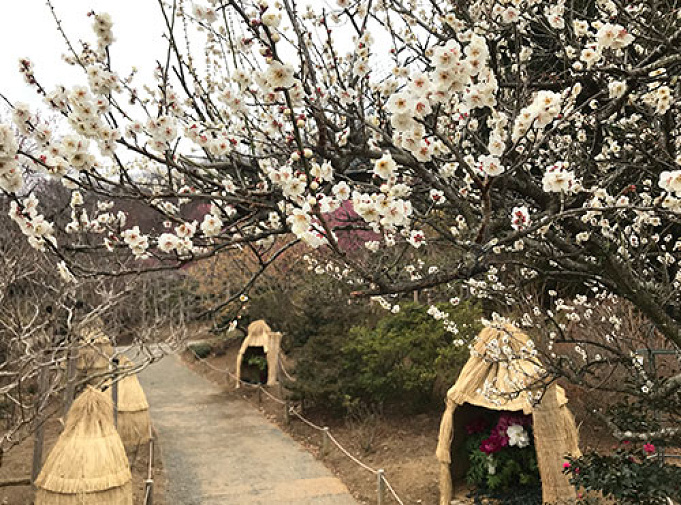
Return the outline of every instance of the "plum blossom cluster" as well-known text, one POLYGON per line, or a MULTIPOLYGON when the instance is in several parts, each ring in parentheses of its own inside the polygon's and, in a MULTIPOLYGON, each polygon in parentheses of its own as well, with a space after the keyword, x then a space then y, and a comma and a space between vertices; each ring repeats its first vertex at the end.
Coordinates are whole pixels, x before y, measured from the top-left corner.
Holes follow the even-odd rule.
POLYGON ((71 211, 71 220, 65 227, 66 234, 74 234, 80 232, 86 232, 98 234, 102 234, 106 232, 116 230, 124 227, 127 220, 127 216, 123 211, 109 212, 113 207, 115 203, 103 201, 97 202, 97 211, 91 216, 84 207, 84 199, 82 193, 75 189, 71 194, 71 199, 70 203, 71 211))
MULTIPOLYGON (((436 320, 442 321, 444 327, 446 331, 454 335, 458 335, 460 333, 460 329, 456 323, 450 319, 449 315, 446 311, 440 310, 436 305, 431 305, 428 310, 427 313, 436 320)), ((466 344, 464 340, 460 338, 456 338, 453 342, 455 346, 462 346, 466 344)))
POLYGON ((31 195, 19 203, 11 201, 9 215, 27 237, 30 245, 36 249, 41 251, 45 251, 48 245, 55 247, 57 246, 57 242, 54 236, 55 229, 53 224, 45 219, 44 215, 40 214, 38 211, 39 202, 35 196, 31 195))
POLYGON ((394 314, 400 313, 400 308, 399 304, 393 304, 388 301, 385 297, 376 296, 371 298, 372 301, 378 303, 381 308, 385 310, 389 311, 394 314))
POLYGON ((18 145, 13 131, 11 126, 0 124, 0 189, 9 192, 16 192, 20 190, 23 183, 21 169, 17 161, 18 145))
POLYGON ((104 52, 106 48, 112 44, 115 39, 113 33, 113 22, 110 15, 106 13, 91 13, 94 19, 93 24, 93 30, 97 37, 98 47, 100 54, 104 52))
MULTIPOLYGON (((79 234, 96 233, 97 247, 151 262, 181 262, 223 251, 264 249, 297 240, 333 256, 342 278, 370 296, 443 287, 442 299, 464 294, 511 306, 522 298, 521 290, 545 277, 603 284, 613 291, 627 278, 626 292, 656 302, 651 314, 673 314, 681 283, 675 227, 681 210, 681 145, 677 55, 667 48, 677 47, 678 15, 646 2, 598 2, 587 9, 542 0, 488 1, 400 10, 391 2, 341 2, 336 12, 311 6, 294 13, 278 2, 262 0, 223 4, 213 0, 174 11, 162 3, 169 21, 174 12, 190 43, 171 43, 169 68, 157 67, 154 85, 139 85, 109 49, 115 40, 111 18, 104 13, 91 13, 96 41, 66 58, 84 73, 80 85, 43 90, 39 70, 26 58, 19 65, 26 80, 68 124, 68 132, 57 137, 24 106, 15 103, 14 124, 36 149, 26 152, 0 134, 0 175, 5 192, 16 193, 20 187, 16 156, 38 177, 58 177, 72 193, 69 240, 80 240, 79 234), (133 201, 152 212, 164 226, 145 226, 140 218, 106 208, 111 201, 133 201), (343 236, 356 237, 359 248, 344 247, 343 236), (427 258, 427 268, 408 268, 427 258)), ((552 309, 572 325, 586 320, 588 309, 566 298, 552 309)), ((494 357, 508 359, 508 342, 498 341, 494 357)), ((530 346, 519 354, 532 357, 536 350, 530 346)), ((592 359, 591 352, 582 349, 580 360, 592 359)), ((328 271, 321 262, 314 269, 328 271)))

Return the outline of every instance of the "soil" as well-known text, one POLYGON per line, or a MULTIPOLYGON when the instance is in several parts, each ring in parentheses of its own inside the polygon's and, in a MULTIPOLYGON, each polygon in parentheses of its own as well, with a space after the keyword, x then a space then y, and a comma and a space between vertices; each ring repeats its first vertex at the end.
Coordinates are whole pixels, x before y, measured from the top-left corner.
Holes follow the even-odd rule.
MULTIPOLYGON (((0 467, 0 481, 30 477, 33 451, 33 438, 31 437, 16 446, 5 454, 0 467)), ((134 462, 132 469, 133 493, 133 504, 144 504, 145 482, 147 478, 149 454, 148 444, 139 449, 136 460, 133 453, 128 455, 134 462)), ((34 493, 31 485, 0 487, 0 505, 33 505, 34 493)), ((166 505, 164 498, 165 480, 161 461, 157 451, 154 457, 153 479, 154 483, 154 505, 166 505)), ((60 420, 52 418, 45 423, 45 444, 43 453, 45 458, 61 433, 62 426, 60 420)))
MULTIPOLYGON (((414 416, 398 415, 382 416, 374 423, 359 423, 337 418, 322 410, 316 409, 304 412, 304 416, 318 426, 328 426, 331 434, 356 458, 374 469, 384 468, 386 477, 405 504, 437 505, 439 498, 439 467, 435 456, 441 412, 433 412, 414 416)), ((198 360, 188 351, 182 357, 188 366, 223 387, 226 395, 237 395, 247 399, 257 405, 264 415, 274 422, 317 457, 321 457, 322 434, 294 417, 290 423, 286 422, 283 406, 263 394, 259 397, 256 389, 246 387, 236 388, 234 380, 223 371, 228 370, 234 375, 240 340, 235 340, 220 351, 219 356, 212 355, 204 360, 198 360)), ((373 505, 377 503, 376 476, 359 466, 340 451, 333 447, 323 461, 345 484, 359 503, 373 505)), ((572 409, 580 429, 582 449, 609 449, 616 442, 606 434, 608 430, 588 413, 591 406, 583 391, 568 391, 572 409)), ((466 497, 470 489, 460 489, 453 503, 464 505, 474 503, 466 497)), ((274 396, 280 396, 279 388, 266 388, 274 396)), ((391 498, 387 503, 395 503, 391 498)))

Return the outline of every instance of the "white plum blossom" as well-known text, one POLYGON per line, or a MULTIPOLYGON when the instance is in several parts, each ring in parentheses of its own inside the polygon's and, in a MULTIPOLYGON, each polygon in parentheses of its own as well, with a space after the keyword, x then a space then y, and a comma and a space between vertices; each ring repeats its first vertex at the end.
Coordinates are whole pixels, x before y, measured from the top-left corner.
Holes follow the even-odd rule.
POLYGON ((179 238, 189 238, 193 237, 196 232, 197 226, 197 221, 191 222, 185 222, 175 227, 175 232, 179 238))
POLYGON ((393 175, 397 166, 390 153, 386 153, 379 159, 374 162, 374 173, 383 179, 390 179, 393 175))
POLYGON ((425 236, 423 232, 419 230, 412 230, 407 240, 413 247, 417 249, 421 247, 426 244, 425 236))
POLYGON ((281 12, 269 10, 263 14, 262 17, 263 24, 271 28, 277 28, 281 22, 282 18, 281 12))
POLYGON ((332 191, 335 197, 342 201, 348 200, 351 195, 351 191, 349 185, 345 181, 341 181, 333 187, 332 191))
POLYGON ((198 4, 194 4, 192 10, 193 15, 197 18, 210 24, 216 21, 217 17, 215 10, 209 7, 203 6, 198 4))
POLYGON ((200 226, 201 230, 206 237, 214 237, 219 235, 223 227, 223 223, 221 219, 215 215, 207 214, 204 218, 200 226))
POLYGON ((512 139, 515 141, 526 135, 531 128, 544 128, 549 124, 557 117, 561 110, 561 94, 550 91, 540 91, 536 95, 532 103, 527 107, 521 110, 514 124, 512 135, 512 139))
POLYGON ((51 222, 47 221, 43 215, 38 213, 38 200, 33 194, 19 204, 15 201, 11 201, 9 215, 27 237, 29 244, 34 248, 41 251, 45 251, 48 244, 54 247, 58 246, 54 234, 54 226, 51 222))
POLYGON ((660 173, 659 180, 659 187, 666 191, 670 193, 675 193, 677 197, 681 197, 681 169, 677 170, 671 171, 664 171, 660 173))
POLYGON ((299 237, 303 236, 310 229, 311 223, 311 218, 308 213, 300 209, 295 209, 291 215, 287 219, 288 223, 291 228, 292 233, 299 237))
POLYGON ((166 253, 168 253, 178 248, 180 240, 175 234, 168 233, 164 233, 159 236, 157 242, 158 249, 166 253))
POLYGON ((445 203, 446 202, 446 198, 443 191, 436 189, 431 189, 430 192, 430 199, 437 205, 441 205, 445 203))
POLYGON ((9 125, 0 124, 0 189, 11 193, 15 193, 19 191, 23 184, 23 180, 20 168, 15 158, 18 152, 18 145, 14 133, 9 125))
POLYGON ((511 214, 511 224, 513 229, 517 230, 521 230, 525 228, 529 225, 531 221, 529 212, 527 206, 522 206, 518 207, 513 207, 511 214))
POLYGON ((576 182, 574 172, 567 169, 568 164, 563 162, 558 162, 548 167, 542 179, 542 186, 544 191, 551 193, 561 193, 568 194, 574 192, 576 186, 576 182))
POLYGON ((561 30, 565 27, 564 16, 564 8, 565 10, 564 0, 559 0, 558 2, 552 3, 544 9, 544 14, 551 27, 557 30, 561 30))
POLYGON ((580 55, 580 60, 586 64, 586 69, 591 69, 594 65, 600 61, 602 57, 602 53, 599 51, 598 47, 594 45, 595 46, 588 46, 583 49, 580 55))
POLYGON ((479 164, 481 171, 487 175, 492 177, 501 175, 505 172, 505 168, 498 157, 489 155, 484 155, 480 157, 479 164))
POLYGON ((108 13, 99 13, 94 16, 93 29, 98 39, 99 46, 101 50, 112 44, 115 39, 114 38, 112 30, 113 24, 111 17, 108 13))
POLYGON ((283 64, 281 62, 274 60, 269 66, 265 76, 266 82, 271 89, 288 88, 292 87, 295 81, 294 74, 295 70, 291 65, 283 64))
POLYGON ((626 83, 622 81, 614 80, 608 84, 609 97, 615 99, 619 98, 625 94, 626 88, 626 83))
POLYGON ((149 236, 141 232, 138 226, 125 230, 122 234, 124 241, 133 253, 136 258, 145 258, 147 255, 147 250, 149 247, 149 236))
MULTIPOLYGON (((263 262, 292 246, 323 249, 344 275, 316 263, 312 269, 353 285, 352 290, 400 290, 407 281, 434 301, 489 297, 501 306, 518 307, 526 283, 559 272, 580 287, 595 306, 623 280, 598 265, 611 254, 635 281, 620 293, 637 293, 629 302, 644 314, 643 298, 664 313, 681 291, 678 255, 681 245, 671 226, 681 211, 681 156, 679 67, 673 37, 681 28, 678 13, 664 5, 599 0, 589 5, 561 0, 480 0, 442 9, 390 2, 341 2, 331 11, 313 1, 297 11, 279 2, 226 2, 197 0, 174 12, 188 39, 172 47, 171 68, 151 62, 152 82, 141 82, 115 49, 112 18, 104 13, 89 13, 95 34, 64 56, 65 62, 84 71, 74 84, 45 87, 40 70, 27 57, 19 61, 20 74, 60 122, 54 125, 22 102, 11 104, 11 125, 0 125, 0 193, 8 202, 11 218, 33 247, 59 256, 62 271, 81 272, 89 263, 77 264, 91 248, 114 273, 192 261, 224 251, 238 255, 266 253, 263 262), (66 189, 63 203, 42 196, 53 184, 66 189), (64 209, 65 219, 51 218, 64 209)), ((557 324, 563 332, 593 316, 572 310, 578 305, 566 299, 550 308, 562 312, 557 324)), ((461 329, 448 323, 444 311, 428 311, 453 334, 461 329)), ((514 428, 517 445, 524 444, 522 428, 514 428)), ((542 318, 533 312, 529 327, 542 318)), ((167 1, 159 6, 170 16, 167 1)), ((386 310, 399 307, 393 298, 386 310)))
POLYGON ((600 27, 600 28, 596 34, 596 39, 599 46, 603 48, 622 49, 628 46, 634 41, 634 37, 626 29, 620 25, 607 23, 600 27))

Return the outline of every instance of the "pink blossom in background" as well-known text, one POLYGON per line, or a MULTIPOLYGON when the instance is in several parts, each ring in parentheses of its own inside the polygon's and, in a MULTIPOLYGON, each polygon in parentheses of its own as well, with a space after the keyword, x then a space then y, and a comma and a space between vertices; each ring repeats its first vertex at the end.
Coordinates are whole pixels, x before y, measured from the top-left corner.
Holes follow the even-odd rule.
MULTIPOLYGON (((380 240, 381 236, 373 231, 365 230, 335 230, 339 246, 342 251, 354 251, 364 248, 365 243, 380 240)), ((359 225, 364 224, 364 220, 355 212, 351 201, 344 201, 338 209, 324 216, 331 229, 355 224, 359 225)))

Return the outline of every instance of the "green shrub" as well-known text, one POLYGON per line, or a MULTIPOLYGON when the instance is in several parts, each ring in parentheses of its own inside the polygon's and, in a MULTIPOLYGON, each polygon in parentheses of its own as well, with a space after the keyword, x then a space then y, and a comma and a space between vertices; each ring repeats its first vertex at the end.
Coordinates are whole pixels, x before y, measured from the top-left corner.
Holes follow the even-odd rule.
POLYGON ((311 339, 303 348, 297 360, 295 389, 302 395, 329 406, 346 410, 356 404, 394 404, 414 410, 422 410, 443 398, 445 389, 453 384, 468 356, 467 345, 457 346, 453 342, 457 337, 467 342, 480 330, 480 309, 472 304, 464 303, 456 307, 441 305, 440 309, 450 314, 450 320, 456 323, 461 333, 456 337, 444 329, 443 323, 427 313, 428 307, 412 303, 402 304, 400 313, 386 315, 374 326, 355 326, 346 334, 327 335, 311 339))
POLYGON ((202 342, 198 343, 189 344, 188 347, 189 351, 193 354, 196 359, 205 359, 210 355, 212 351, 212 347, 210 343, 206 342, 202 342))
MULTIPOLYGON (((437 383, 453 384, 468 356, 467 345, 454 345, 455 336, 445 330, 443 323, 428 315, 426 306, 410 303, 402 305, 399 313, 384 317, 374 329, 356 327, 351 330, 346 343, 342 349, 344 371, 349 380, 348 391, 350 395, 369 402, 406 404, 417 409, 439 400, 436 388, 437 383)), ((479 331, 479 312, 471 305, 465 304, 455 308, 440 306, 440 310, 446 310, 450 315, 450 320, 456 322, 462 334, 457 337, 467 342, 479 331)))
POLYGON ((266 370, 268 364, 267 360, 265 356, 252 356, 247 359, 247 364, 255 367, 259 370, 262 371, 266 370))

